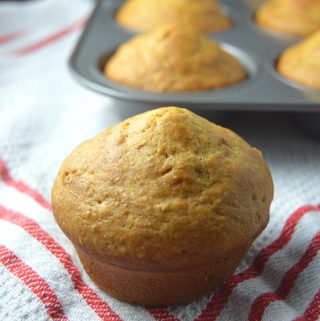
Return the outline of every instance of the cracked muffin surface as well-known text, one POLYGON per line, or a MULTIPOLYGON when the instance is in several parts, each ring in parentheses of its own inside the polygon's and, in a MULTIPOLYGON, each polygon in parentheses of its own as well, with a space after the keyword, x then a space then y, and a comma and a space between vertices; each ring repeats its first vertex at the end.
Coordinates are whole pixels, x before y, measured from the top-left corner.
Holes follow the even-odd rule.
POLYGON ((320 0, 268 0, 259 8, 256 14, 256 21, 258 24, 271 30, 278 31, 287 34, 304 37, 320 29, 320 0))
POLYGON ((269 209, 273 194, 272 178, 260 151, 252 147, 233 132, 210 122, 184 109, 172 107, 168 107, 151 111, 131 118, 107 130, 78 146, 63 162, 52 191, 52 204, 55 217, 61 228, 77 247, 83 251, 116 264, 138 268, 143 266, 166 269, 179 269, 198 266, 221 257, 227 258, 243 248, 247 249, 255 238, 266 226, 269 218, 269 209))
POLYGON ((178 92, 203 90, 220 88, 241 82, 247 77, 247 73, 239 61, 233 56, 221 48, 219 44, 192 28, 174 24, 170 24, 161 27, 147 34, 137 36, 120 46, 113 56, 108 60, 104 68, 104 73, 107 78, 121 84, 140 89, 157 92, 178 92))
POLYGON ((187 26, 191 24, 192 25, 199 30, 205 32, 216 32, 228 29, 231 25, 231 19, 225 15, 220 8, 219 1, 215 0, 137 0, 128 0, 118 10, 115 17, 116 21, 123 27, 141 31, 145 31, 153 29, 165 23, 174 23, 178 22, 187 26))

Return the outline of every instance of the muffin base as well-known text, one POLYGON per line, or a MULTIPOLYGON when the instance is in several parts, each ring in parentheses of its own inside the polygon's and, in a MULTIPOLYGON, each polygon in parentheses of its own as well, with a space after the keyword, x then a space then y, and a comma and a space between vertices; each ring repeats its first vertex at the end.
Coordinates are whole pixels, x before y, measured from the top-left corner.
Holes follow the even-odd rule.
POLYGON ((172 271, 150 271, 134 270, 110 264, 106 262, 93 257, 84 252, 78 246, 76 249, 80 259, 87 273, 97 286, 111 296, 122 301, 133 304, 137 304, 150 307, 160 307, 172 305, 185 304, 200 296, 207 294, 217 287, 222 284, 225 279, 231 275, 247 252, 249 245, 224 258, 216 260, 205 265, 191 269, 172 271))

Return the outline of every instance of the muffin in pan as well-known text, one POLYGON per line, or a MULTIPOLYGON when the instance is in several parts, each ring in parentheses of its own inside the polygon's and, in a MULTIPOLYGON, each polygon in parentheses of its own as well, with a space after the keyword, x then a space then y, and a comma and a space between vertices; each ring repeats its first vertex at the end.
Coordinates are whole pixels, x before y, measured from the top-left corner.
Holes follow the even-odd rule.
POLYGON ((287 78, 309 87, 320 89, 320 30, 313 34, 299 43, 285 50, 281 55, 278 61, 277 68, 280 73, 287 78))
POLYGON ((181 25, 173 24, 169 24, 158 28, 144 35, 137 36, 125 43, 121 45, 111 58, 107 61, 104 69, 104 73, 107 78, 119 83, 132 87, 149 91, 160 92, 174 92, 193 91, 219 88, 231 85, 239 82, 245 79, 247 75, 245 70, 237 59, 227 52, 222 49, 219 44, 209 38, 191 27, 185 27, 181 25))
POLYGON ((177 22, 187 26, 192 25, 196 28, 204 32, 216 32, 228 29, 231 25, 231 20, 220 10, 219 0, 134 0, 128 0, 120 7, 115 16, 116 20, 121 26, 139 31, 146 31, 158 27, 164 23, 175 23, 177 22))
POLYGON ((268 0, 259 8, 256 14, 256 22, 263 27, 276 31, 291 35, 304 37, 320 29, 320 0, 268 0))
POLYGON ((61 167, 52 190, 52 206, 57 223, 73 243, 86 270, 95 283, 110 295, 127 302, 149 306, 162 306, 185 303, 211 291, 232 274, 257 236, 267 225, 269 218, 269 209, 273 196, 273 185, 271 175, 261 153, 231 131, 216 125, 184 109, 172 107, 153 110, 133 117, 81 144, 66 158, 61 167))

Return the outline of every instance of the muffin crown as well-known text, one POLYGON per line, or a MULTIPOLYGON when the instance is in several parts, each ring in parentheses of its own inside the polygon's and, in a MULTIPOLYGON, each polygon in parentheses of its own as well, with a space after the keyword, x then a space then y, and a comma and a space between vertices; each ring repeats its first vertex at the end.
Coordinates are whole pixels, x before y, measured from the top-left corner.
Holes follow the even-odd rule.
POLYGON ((280 56, 277 68, 279 72, 288 78, 308 86, 320 89, 320 30, 299 43, 285 50, 280 56))
POLYGON ((258 9, 256 18, 258 23, 265 27, 273 29, 282 32, 298 36, 306 36, 320 29, 320 0, 268 0, 258 9))
POLYGON ((189 25, 190 23, 199 30, 210 32, 220 31, 230 27, 231 23, 228 17, 223 14, 220 9, 219 1, 215 0, 133 0, 129 0, 122 5, 116 14, 116 19, 122 26, 142 31, 150 30, 159 26, 165 23, 179 22, 185 25, 189 25))
POLYGON ((267 224, 269 216, 269 208, 273 195, 273 188, 271 175, 259 151, 251 147, 238 136, 229 130, 216 125, 184 109, 169 107, 155 110, 133 117, 87 141, 78 146, 63 163, 52 190, 52 203, 54 214, 59 225, 72 241, 86 252, 116 264, 124 264, 138 268, 146 264, 152 267, 178 268, 182 266, 194 266, 232 252, 238 248, 249 247, 253 240, 267 224))
POLYGON ((279 5, 282 5, 284 9, 295 11, 301 14, 311 13, 315 13, 314 14, 315 17, 319 17, 319 11, 316 9, 320 9, 320 4, 319 0, 277 0, 279 3, 279 5), (305 12, 301 12, 300 10, 306 10, 305 12))
POLYGON ((181 24, 168 24, 157 29, 147 34, 138 36, 130 40, 126 43, 122 45, 106 64, 104 71, 107 78, 133 87, 154 91, 188 91, 223 87, 243 80, 246 76, 246 72, 239 62, 232 56, 221 48, 217 43, 193 28, 180 25, 181 24))

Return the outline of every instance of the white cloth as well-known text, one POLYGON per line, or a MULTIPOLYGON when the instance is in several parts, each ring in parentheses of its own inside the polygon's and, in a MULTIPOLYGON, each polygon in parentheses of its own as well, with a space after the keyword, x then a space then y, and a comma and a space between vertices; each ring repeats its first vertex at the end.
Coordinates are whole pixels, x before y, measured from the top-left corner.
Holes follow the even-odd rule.
POLYGON ((49 205, 51 185, 62 160, 81 141, 122 120, 125 108, 132 114, 130 103, 115 101, 84 89, 72 79, 66 65, 70 53, 80 33, 80 21, 89 15, 93 5, 89 0, 36 0, 24 3, 0 2, 0 160, 1 177, 0 182, 0 320, 100 320, 146 321, 151 320, 246 320, 285 321, 304 316, 304 320, 319 320, 320 310, 320 240, 320 209, 314 205, 320 204, 320 143, 303 136, 292 125, 285 115, 276 114, 255 116, 245 113, 235 115, 225 122, 255 146, 263 150, 272 170, 276 190, 269 226, 256 241, 237 270, 238 275, 231 278, 224 287, 185 306, 150 310, 117 301, 98 289, 87 276, 78 260, 73 247, 54 222, 49 205), (51 37, 65 29, 70 30, 57 37, 51 37))

